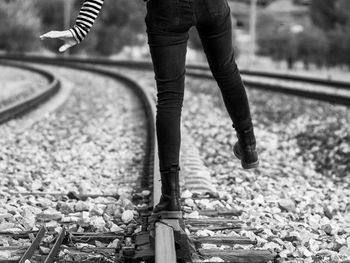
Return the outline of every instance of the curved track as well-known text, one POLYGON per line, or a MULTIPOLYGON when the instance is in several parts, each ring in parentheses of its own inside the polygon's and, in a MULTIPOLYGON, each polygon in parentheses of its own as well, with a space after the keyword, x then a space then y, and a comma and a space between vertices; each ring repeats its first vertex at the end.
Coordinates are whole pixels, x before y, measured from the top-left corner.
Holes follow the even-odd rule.
MULTIPOLYGON (((122 66, 136 69, 151 70, 152 68, 151 64, 147 62, 114 61, 91 59, 87 60, 83 59, 55 59, 39 57, 0 57, 1 59, 17 60, 55 65, 83 70, 92 72, 116 79, 124 83, 136 92, 141 99, 147 115, 148 125, 147 157, 144 164, 144 177, 141 185, 146 189, 153 187, 153 198, 150 205, 156 204, 160 197, 159 172, 158 166, 156 140, 154 123, 155 117, 155 106, 152 96, 145 89, 129 78, 107 69, 96 68, 92 65, 99 65, 122 66)), ((180 253, 188 243, 181 243, 185 234, 181 232, 181 224, 175 220, 163 220, 155 224, 155 262, 163 262, 174 263, 183 257, 176 252, 180 248, 180 253), (176 235, 182 235, 182 237, 176 237, 176 235)), ((245 81, 249 86, 266 89, 342 104, 350 105, 350 101, 348 97, 343 94, 331 95, 315 90, 303 90, 268 84, 256 80, 254 81, 245 81)), ((203 258, 207 257, 218 256, 225 259, 225 262, 265 262, 276 259, 276 255, 267 251, 252 251, 248 252, 240 251, 236 251, 229 253, 217 250, 203 249, 198 249, 197 251, 203 258)), ((323 86, 330 86, 334 89, 349 90, 350 83, 336 82, 331 82, 323 80, 265 73, 241 71, 243 75, 283 80, 323 86)), ((194 220, 186 220, 186 224, 195 228, 199 226, 212 227, 213 223, 217 228, 228 229, 239 229, 241 222, 237 222, 230 219, 214 219, 194 220)), ((246 244, 252 242, 248 239, 222 238, 198 238, 193 240, 195 244, 200 242, 215 244, 233 243, 246 244)), ((188 66, 187 75, 203 78, 211 78, 208 68, 201 66, 188 66)), ((231 211, 221 212, 213 211, 204 215, 217 217, 238 215, 241 211, 231 211)), ((32 105, 29 103, 20 105, 22 113, 27 110, 27 105, 32 105)), ((59 83, 52 75, 50 87, 54 84, 59 86, 59 83)), ((214 196, 210 196, 197 197, 200 198, 219 198, 214 196)), ((14 109, 11 117, 19 114, 14 109)), ((133 257, 127 255, 131 263, 133 257)), ((40 230, 37 235, 39 236, 40 230)))
MULTIPOLYGON (((328 80, 309 77, 296 76, 287 74, 273 73, 258 71, 241 70, 241 71, 245 84, 253 88, 261 89, 299 96, 349 106, 350 104, 350 82, 328 80)), ((11 56, 0 56, 0 59, 11 60, 29 61, 43 63, 48 63, 51 61, 57 61, 54 63, 63 63, 67 62, 72 63, 80 63, 97 65, 118 66, 144 70, 152 70, 152 64, 147 61, 119 61, 97 58, 86 59, 76 58, 51 58, 39 56, 21 56, 13 55, 11 56)), ((187 75, 202 78, 207 78, 212 79, 212 76, 207 66, 203 65, 187 65, 187 75)))
POLYGON ((41 103, 45 102, 47 100, 56 93, 57 93, 60 87, 60 82, 57 77, 50 73, 50 72, 27 65, 20 64, 12 62, 8 62, 0 61, 1 65, 9 66, 27 70, 31 72, 40 74, 47 79, 49 83, 46 88, 42 91, 35 93, 30 96, 23 99, 10 104, 0 109, 0 123, 3 123, 17 116, 25 113, 36 107, 41 103))
MULTIPOLYGON (((96 68, 90 65, 85 65, 50 61, 47 64, 82 70, 87 71, 114 79, 123 83, 137 94, 137 95, 141 100, 146 114, 147 122, 147 138, 146 157, 144 161, 143 178, 141 178, 141 188, 153 190, 153 197, 149 205, 152 206, 160 199, 160 180, 159 170, 157 166, 158 162, 157 160, 158 156, 156 144, 156 140, 154 122, 155 124, 155 106, 152 98, 148 92, 131 79, 120 74, 106 70, 96 68)), ((0 112, 3 122, 20 114, 28 111, 35 105, 45 100, 49 96, 45 94, 52 95, 52 89, 59 87, 59 83, 56 77, 47 72, 28 65, 19 65, 15 63, 9 63, 5 62, 2 64, 11 65, 15 65, 22 68, 31 70, 42 74, 51 80, 50 85, 43 94, 35 94, 28 100, 17 102, 16 105, 11 106, 0 112)), ((37 232, 36 237, 21 258, 19 262, 24 262, 32 257, 42 238, 44 237, 46 231, 42 228, 37 232)), ((56 240, 58 240, 47 258, 44 262, 54 262, 55 256, 59 250, 59 247, 63 240, 66 231, 63 229, 56 240)), ((167 233, 173 230, 169 227, 161 227, 160 229, 157 223, 156 225, 157 236, 166 237, 166 243, 170 244, 175 242, 173 240, 169 240, 170 236, 163 233, 167 233)), ((162 253, 156 251, 155 257, 157 262, 164 262, 162 253)), ((31 62, 38 62, 36 61, 28 60, 31 62)))

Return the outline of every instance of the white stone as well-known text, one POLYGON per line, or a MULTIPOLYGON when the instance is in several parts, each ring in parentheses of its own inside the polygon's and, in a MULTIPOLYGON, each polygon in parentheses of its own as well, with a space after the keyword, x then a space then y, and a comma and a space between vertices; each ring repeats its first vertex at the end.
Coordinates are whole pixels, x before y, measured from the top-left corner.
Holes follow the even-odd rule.
POLYGON ((132 210, 125 210, 122 215, 122 220, 124 223, 128 223, 132 221, 134 217, 134 214, 132 210))
POLYGON ((192 192, 188 191, 190 190, 185 190, 185 191, 181 193, 181 198, 185 198, 183 199, 187 198, 185 199, 190 198, 192 197, 192 192))
POLYGON ((140 193, 145 197, 147 197, 151 195, 151 191, 148 190, 144 190, 140 193))
POLYGON ((185 199, 185 205, 186 205, 190 207, 195 207, 196 206, 193 200, 194 199, 185 199))
POLYGON ((110 231, 113 232, 120 232, 124 230, 117 225, 113 223, 111 227, 110 226, 110 231))

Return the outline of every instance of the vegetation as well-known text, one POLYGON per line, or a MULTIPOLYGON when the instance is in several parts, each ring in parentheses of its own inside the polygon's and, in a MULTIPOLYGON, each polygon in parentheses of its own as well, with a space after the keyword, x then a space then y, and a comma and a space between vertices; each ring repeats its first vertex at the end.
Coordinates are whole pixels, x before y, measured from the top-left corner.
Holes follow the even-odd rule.
MULTIPOLYGON (((43 42, 39 42, 39 35, 50 30, 64 30, 64 0, 52 0, 48 1, 38 0, 8 0, 4 2, 0 1, 0 21, 2 25, 7 25, 0 28, 0 50, 5 50, 11 52, 22 52, 34 50, 40 50, 42 47, 56 52, 60 45, 59 41, 54 40, 50 40, 43 42)), ((117 53, 126 45, 131 45, 144 44, 146 30, 144 20, 146 10, 144 1, 117 0, 119 1, 105 1, 104 8, 87 37, 78 47, 73 47, 71 52, 86 52, 90 54, 103 55, 109 55, 117 53)), ((71 24, 73 24, 82 4, 84 0, 74 0, 71 14, 71 24)), ((201 43, 197 34, 194 30, 191 30, 190 43, 191 47, 198 49, 202 49, 201 43)))
POLYGON ((40 20, 37 15, 37 11, 33 6, 33 0, 27 0, 25 1, 16 1, 11 3, 0 1, 0 50, 15 51, 21 52, 24 51, 29 51, 35 49, 38 45, 38 37, 40 30, 40 20))
POLYGON ((285 18, 279 18, 267 13, 262 12, 259 18, 259 36, 258 41, 260 54, 271 56, 274 59, 280 61, 284 60, 288 62, 290 69, 296 61, 302 61, 307 69, 310 64, 318 66, 333 66, 337 65, 344 66, 350 66, 350 1, 346 0, 310 0, 310 16, 308 19, 299 21, 304 30, 295 32, 290 24, 286 23, 285 18))
MULTIPOLYGON (((101 55, 108 55, 117 53, 126 45, 131 45, 140 44, 139 35, 145 33, 144 16, 144 3, 141 1, 120 0, 116 1, 106 1, 104 8, 87 38, 88 41, 83 41, 79 47, 79 51, 85 49, 91 53, 95 53, 101 55)), ((74 19, 84 1, 80 0, 75 2, 74 19)))
MULTIPOLYGON (((36 0, 10 0, 12 1, 0 2, 0 21, 2 25, 0 29, 0 49, 12 52, 20 52, 36 50, 43 46, 50 50, 56 51, 60 44, 56 40, 40 42, 39 35, 50 30, 63 30, 64 13, 63 0, 52 0, 48 1, 36 0)), ((145 32, 144 20, 144 3, 141 1, 117 0, 119 1, 106 1, 103 11, 87 38, 90 40, 84 42, 77 48, 73 48, 73 52, 83 52, 85 51, 102 55, 108 55, 116 53, 121 50, 124 45, 131 45, 139 43, 139 34, 145 32)), ((71 15, 72 19, 71 24, 73 24, 83 2, 83 0, 75 0, 71 15)))
MULTIPOLYGON (((350 0, 310 0, 310 16, 297 21, 303 26, 303 31, 293 30, 291 26, 296 21, 295 17, 286 22, 286 18, 277 16, 264 12, 260 12, 258 24, 258 39, 259 53, 270 56, 275 60, 288 62, 289 67, 293 67, 295 61, 302 61, 307 69, 311 64, 319 66, 350 65, 350 0)), ((52 30, 63 30, 63 0, 52 0, 48 1, 36 0, 8 0, 0 2, 0 49, 12 52, 22 52, 34 50, 39 50, 43 47, 56 52, 61 43, 55 40, 40 42, 38 36, 42 33, 52 30)), ((145 11, 144 1, 117 0, 119 1, 106 1, 104 8, 87 38, 78 48, 73 48, 71 52, 88 52, 89 54, 108 55, 117 53, 126 45, 137 45, 144 41, 145 27, 144 21, 145 11)), ((190 47, 197 49, 203 49, 200 40, 195 30, 190 30, 190 47)), ((82 4, 83 0, 75 0, 71 15, 73 24, 82 4)))

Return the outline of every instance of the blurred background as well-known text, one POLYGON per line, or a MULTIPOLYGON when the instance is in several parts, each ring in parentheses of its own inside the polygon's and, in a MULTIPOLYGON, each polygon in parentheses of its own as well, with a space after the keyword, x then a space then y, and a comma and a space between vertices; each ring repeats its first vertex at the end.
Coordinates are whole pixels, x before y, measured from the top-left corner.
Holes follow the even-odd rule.
MULTIPOLYGON (((235 44, 237 58, 240 66, 244 68, 269 68, 278 70, 311 71, 316 72, 325 71, 347 72, 350 64, 350 0, 228 0, 231 8, 234 29, 233 40, 235 44)), ((25 52, 55 55, 61 43, 54 41, 40 41, 39 35, 51 30, 63 30, 72 26, 82 4, 83 0, 1 0, 0 5, 0 52, 25 52)), ((141 0, 120 0, 110 1, 106 0, 105 6, 90 33, 82 44, 72 49, 71 54, 83 56, 107 56, 113 58, 136 59, 149 57, 144 21, 145 11, 145 3, 141 0)), ((188 61, 205 62, 201 44, 195 30, 192 29, 188 52, 188 61)))

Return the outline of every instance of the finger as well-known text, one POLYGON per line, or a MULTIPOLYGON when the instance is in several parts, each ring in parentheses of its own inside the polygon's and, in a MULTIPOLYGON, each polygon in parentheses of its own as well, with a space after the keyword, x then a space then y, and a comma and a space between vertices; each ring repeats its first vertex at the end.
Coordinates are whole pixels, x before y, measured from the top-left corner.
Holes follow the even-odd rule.
POLYGON ((44 40, 42 39, 52 38, 52 31, 49 32, 44 34, 40 36, 40 40, 41 39, 44 40))
POLYGON ((59 48, 59 52, 64 52, 68 49, 74 45, 69 44, 65 44, 59 48))
POLYGON ((64 37, 67 35, 65 31, 51 31, 49 32, 44 34, 40 36, 41 40, 48 39, 53 39, 57 38, 64 37))
POLYGON ((67 31, 63 31, 65 32, 65 36, 60 38, 62 40, 66 41, 70 41, 72 44, 72 46, 77 44, 79 43, 76 38, 75 38, 73 34, 70 30, 65 30, 67 31))
POLYGON ((48 32, 40 36, 41 41, 42 40, 46 39, 50 39, 55 38, 55 37, 57 34, 56 32, 58 31, 51 31, 49 32, 48 32))

